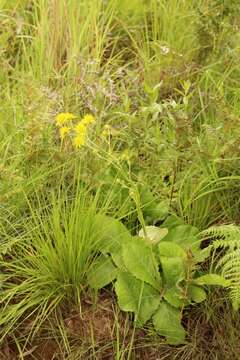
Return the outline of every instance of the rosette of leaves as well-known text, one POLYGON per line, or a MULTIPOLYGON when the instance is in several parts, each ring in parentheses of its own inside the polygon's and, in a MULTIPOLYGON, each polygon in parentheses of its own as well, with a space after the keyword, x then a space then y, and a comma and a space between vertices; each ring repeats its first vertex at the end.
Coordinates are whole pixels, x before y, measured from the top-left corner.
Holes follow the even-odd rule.
POLYGON ((98 234, 100 255, 99 261, 94 263, 93 267, 89 274, 89 284, 97 290, 115 280, 115 290, 120 308, 124 311, 133 313, 136 326, 142 327, 149 321, 153 322, 154 327, 159 334, 166 337, 167 343, 177 345, 185 342, 185 331, 181 322, 184 307, 193 303, 198 303, 206 299, 205 285, 218 285, 227 286, 225 279, 215 274, 206 274, 199 277, 198 264, 208 256, 209 252, 200 248, 200 239, 198 229, 192 226, 184 224, 176 218, 170 217, 163 223, 158 241, 150 242, 148 237, 132 236, 119 221, 100 215, 96 221, 97 229, 102 228, 101 234, 98 234))

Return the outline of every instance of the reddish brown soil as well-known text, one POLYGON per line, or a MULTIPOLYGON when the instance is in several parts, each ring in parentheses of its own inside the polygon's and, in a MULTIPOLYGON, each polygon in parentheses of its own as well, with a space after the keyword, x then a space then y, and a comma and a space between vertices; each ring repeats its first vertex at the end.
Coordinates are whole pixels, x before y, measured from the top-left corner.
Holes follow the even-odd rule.
MULTIPOLYGON (((48 323, 37 337, 24 348, 22 357, 19 356, 19 351, 12 338, 6 338, 0 350, 0 360, 101 360, 114 360, 116 356, 116 349, 117 333, 120 340, 121 354, 121 360, 226 360, 240 360, 240 334, 240 321, 237 316, 233 316, 231 310, 220 297, 214 296, 214 312, 208 314, 206 310, 197 306, 187 311, 184 322, 188 335, 187 344, 173 348, 166 344, 162 338, 154 334, 149 330, 134 330, 131 320, 126 314, 116 310, 115 300, 109 292, 103 291, 100 295, 96 304, 90 297, 83 299, 81 309, 73 308, 64 312, 63 325, 67 340, 71 350, 68 354, 55 324, 52 320, 56 334, 52 333, 48 323), (134 335, 134 340, 131 347, 131 340, 134 335), (133 348, 129 357, 129 348, 133 348)), ((27 333, 30 322, 21 333, 27 333)), ((15 337, 20 341, 16 332, 15 337)))

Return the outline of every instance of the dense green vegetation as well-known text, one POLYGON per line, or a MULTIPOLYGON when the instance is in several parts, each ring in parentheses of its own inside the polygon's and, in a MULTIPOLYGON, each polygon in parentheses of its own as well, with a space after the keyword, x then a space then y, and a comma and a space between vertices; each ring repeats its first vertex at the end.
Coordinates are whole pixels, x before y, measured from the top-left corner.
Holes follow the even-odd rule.
POLYGON ((240 13, 238 1, 232 0, 50 0, 0 0, 0 212, 0 359, 74 360, 83 359, 178 359, 182 360, 239 359, 240 255, 240 167, 239 117, 240 113, 239 69, 240 39, 240 13))

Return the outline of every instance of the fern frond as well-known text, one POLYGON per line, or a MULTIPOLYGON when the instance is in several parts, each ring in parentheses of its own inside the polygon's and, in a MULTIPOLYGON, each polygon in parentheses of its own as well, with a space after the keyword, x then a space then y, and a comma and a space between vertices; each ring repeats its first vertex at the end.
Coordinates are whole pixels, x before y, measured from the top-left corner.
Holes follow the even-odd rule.
POLYGON ((230 295, 234 310, 238 311, 237 310, 239 309, 240 299, 240 288, 235 286, 230 288, 230 295))
POLYGON ((220 271, 222 276, 229 281, 229 292, 232 303, 235 310, 238 310, 240 306, 240 227, 233 224, 229 225, 224 225, 212 227, 202 232, 202 237, 205 239, 212 239, 213 241, 211 245, 213 249, 223 249, 222 255, 217 259, 216 269, 220 271))
POLYGON ((222 256, 218 262, 216 266, 218 268, 227 268, 227 266, 232 265, 234 265, 234 263, 239 261, 240 257, 240 248, 238 249, 237 247, 237 249, 229 251, 228 251, 223 255, 222 256))
POLYGON ((215 248, 222 247, 230 247, 239 246, 240 238, 240 228, 233 224, 229 224, 231 225, 227 225, 215 226, 211 227, 206 230, 205 230, 200 234, 206 239, 215 239, 213 245, 215 248))

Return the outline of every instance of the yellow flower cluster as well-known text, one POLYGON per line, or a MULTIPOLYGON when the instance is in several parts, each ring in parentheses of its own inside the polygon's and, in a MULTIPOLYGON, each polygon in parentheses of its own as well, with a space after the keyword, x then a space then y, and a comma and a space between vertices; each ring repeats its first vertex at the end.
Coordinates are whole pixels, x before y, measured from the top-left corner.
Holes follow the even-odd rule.
POLYGON ((76 116, 74 114, 70 113, 59 113, 56 117, 56 123, 58 127, 60 127, 64 125, 64 124, 70 120, 76 119, 76 116))
POLYGON ((94 119, 93 115, 89 114, 87 114, 83 117, 82 122, 83 124, 87 126, 95 122, 95 117, 94 119))
POLYGON ((87 132, 87 125, 84 124, 83 120, 76 125, 74 129, 75 133, 75 136, 73 142, 75 147, 78 148, 85 144, 87 132))
POLYGON ((88 126, 94 123, 95 119, 93 115, 89 114, 87 114, 76 124, 73 120, 77 119, 77 116, 74 115, 70 113, 61 113, 56 116, 56 124, 59 128, 59 134, 62 142, 68 133, 73 133, 73 144, 75 148, 79 148, 83 145, 85 144, 87 135, 88 126))

